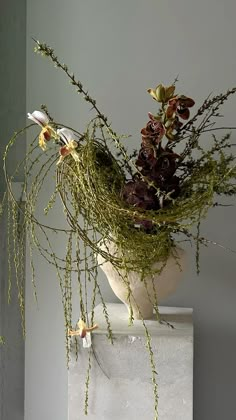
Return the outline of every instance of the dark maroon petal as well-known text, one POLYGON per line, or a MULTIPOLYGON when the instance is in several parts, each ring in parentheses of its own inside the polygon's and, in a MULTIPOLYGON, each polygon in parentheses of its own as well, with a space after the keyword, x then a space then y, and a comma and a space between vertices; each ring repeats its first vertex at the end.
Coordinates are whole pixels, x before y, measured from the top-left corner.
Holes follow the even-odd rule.
POLYGON ((194 106, 195 102, 194 100, 190 98, 185 96, 186 95, 180 95, 178 100, 178 104, 183 106, 184 107, 190 108, 190 107, 194 106))
POLYGON ((195 101, 193 99, 189 98, 188 97, 185 101, 185 106, 189 108, 193 107, 195 103, 195 101))
POLYGON ((185 119, 183 120, 187 120, 189 118, 190 114, 190 112, 188 108, 183 108, 179 107, 178 109, 177 107, 177 112, 180 118, 185 119))
POLYGON ((138 180, 136 181, 131 181, 126 184, 123 190, 122 194, 123 198, 127 203, 127 204, 132 205, 136 207, 141 208, 145 210, 154 210, 158 208, 158 202, 155 194, 155 190, 154 188, 150 188, 144 181, 138 180))

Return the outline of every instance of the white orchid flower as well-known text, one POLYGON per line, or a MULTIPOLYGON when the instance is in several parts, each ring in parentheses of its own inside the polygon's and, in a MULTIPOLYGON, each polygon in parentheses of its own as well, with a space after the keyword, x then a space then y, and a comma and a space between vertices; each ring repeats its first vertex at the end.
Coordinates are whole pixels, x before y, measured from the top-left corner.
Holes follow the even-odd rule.
POLYGON ((61 163, 65 157, 71 154, 75 161, 79 161, 79 156, 75 149, 78 147, 78 143, 75 139, 77 138, 78 140, 78 136, 71 130, 66 128, 62 128, 62 129, 57 130, 57 134, 65 144, 65 145, 61 147, 59 153, 60 153, 60 157, 57 163, 58 166, 61 163))
POLYGON ((56 132, 55 131, 49 124, 49 119, 47 115, 44 112, 40 111, 34 111, 32 114, 30 113, 27 114, 27 117, 31 120, 37 124, 42 127, 42 129, 39 135, 39 145, 44 152, 46 149, 47 142, 53 137, 53 138, 57 138, 56 132))
POLYGON ((62 140, 65 144, 68 144, 69 141, 78 139, 78 135, 72 130, 67 128, 62 128, 57 130, 57 134, 62 140))
POLYGON ((37 111, 37 110, 32 113, 33 114, 29 113, 27 115, 28 119, 32 120, 34 122, 42 127, 44 127, 49 123, 49 119, 47 115, 43 112, 41 111, 37 111))

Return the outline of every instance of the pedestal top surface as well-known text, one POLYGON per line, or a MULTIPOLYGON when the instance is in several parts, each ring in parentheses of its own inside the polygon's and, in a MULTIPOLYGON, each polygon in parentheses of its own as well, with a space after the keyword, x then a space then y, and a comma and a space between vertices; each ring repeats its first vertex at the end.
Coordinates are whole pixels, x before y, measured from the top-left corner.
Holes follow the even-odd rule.
MULTIPOLYGON (((193 312, 192 308, 166 307, 163 306, 159 308, 162 323, 158 322, 155 318, 152 320, 144 320, 145 324, 147 327, 149 332, 152 336, 159 335, 170 335, 174 336, 179 335, 191 335, 193 332, 192 314, 193 312)), ((116 303, 108 303, 106 305, 113 334, 137 336, 145 335, 145 329, 142 320, 134 320, 133 324, 129 326, 129 318, 127 309, 124 304, 116 303)), ((94 331, 94 334, 107 334, 107 325, 103 311, 103 305, 99 304, 95 309, 94 320, 96 324, 98 324, 98 329, 94 331)))

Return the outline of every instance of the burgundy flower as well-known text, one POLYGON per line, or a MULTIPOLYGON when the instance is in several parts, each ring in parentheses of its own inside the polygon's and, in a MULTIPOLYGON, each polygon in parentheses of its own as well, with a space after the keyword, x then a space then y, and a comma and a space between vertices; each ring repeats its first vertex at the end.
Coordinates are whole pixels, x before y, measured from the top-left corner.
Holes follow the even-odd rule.
POLYGON ((163 149, 159 151, 159 153, 155 167, 153 168, 156 172, 156 176, 161 178, 162 179, 167 180, 174 175, 174 174, 176 170, 176 161, 179 157, 180 156, 173 152, 166 148, 165 150, 163 149))
MULTIPOLYGON (((126 203, 131 206, 145 210, 157 210, 160 208, 158 199, 156 195, 156 191, 154 187, 149 187, 145 182, 139 179, 128 181, 124 187, 122 192, 122 196, 126 203)), ((153 227, 152 221, 143 219, 135 218, 135 225, 138 225, 144 229, 147 233, 152 231, 153 227)))
POLYGON ((155 166, 156 162, 156 151, 154 147, 148 147, 143 145, 140 150, 136 161, 135 163, 136 165, 143 174, 145 174, 141 171, 150 171, 153 166, 155 166))
POLYGON ((157 210, 159 207, 157 198, 155 193, 156 191, 154 187, 149 187, 147 183, 139 179, 128 181, 124 187, 122 192, 122 196, 126 203, 135 207, 141 208, 145 210, 157 210))
POLYGON ((169 119, 176 117, 174 116, 176 115, 185 120, 189 119, 190 113, 189 108, 191 108, 195 103, 192 99, 187 97, 183 95, 180 95, 173 98, 168 101, 168 106, 166 110, 166 117, 169 119))
POLYGON ((159 144, 162 139, 165 133, 165 128, 160 120, 157 119, 150 113, 148 114, 150 119, 147 124, 146 127, 141 130, 142 138, 142 139, 144 143, 148 141, 153 144, 159 144))
POLYGON ((158 188, 164 188, 165 183, 173 176, 176 170, 176 160, 180 156, 170 150, 171 149, 165 148, 166 149, 160 148, 155 150, 155 154, 152 153, 143 146, 142 146, 140 150, 136 164, 141 174, 149 179, 149 180, 154 182, 158 188))

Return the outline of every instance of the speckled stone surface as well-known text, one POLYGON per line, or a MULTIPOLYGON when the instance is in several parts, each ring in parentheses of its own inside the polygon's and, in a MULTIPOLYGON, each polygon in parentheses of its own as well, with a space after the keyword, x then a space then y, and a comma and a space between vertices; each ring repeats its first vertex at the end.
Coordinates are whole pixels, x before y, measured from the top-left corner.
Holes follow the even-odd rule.
MULTIPOLYGON (((103 318, 101 305, 96 308, 95 315, 95 321, 99 324, 99 328, 93 335, 93 343, 94 353, 92 357, 92 365, 89 395, 89 411, 88 416, 84 415, 85 380, 88 361, 88 350, 80 346, 79 358, 76 362, 75 347, 71 346, 71 359, 68 384, 69 420, 80 420, 84 419, 93 420, 154 420, 154 405, 149 356, 145 346, 146 342, 145 332, 141 321, 135 321, 133 326, 129 327, 127 319, 127 311, 123 304, 108 304, 110 319, 115 338, 114 346, 108 342, 106 336, 106 325, 103 318)), ((156 364, 159 400, 159 420, 192 420, 193 360, 193 339, 192 310, 184 308, 170 308, 162 307, 160 311, 163 318, 174 326, 174 330, 165 324, 161 325, 154 320, 146 322, 152 337, 152 348, 155 356, 156 364)))

